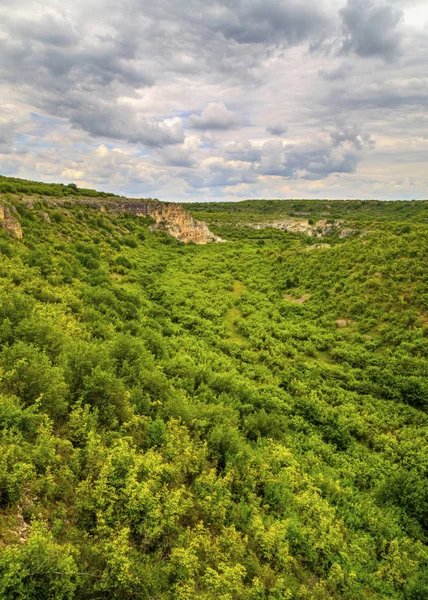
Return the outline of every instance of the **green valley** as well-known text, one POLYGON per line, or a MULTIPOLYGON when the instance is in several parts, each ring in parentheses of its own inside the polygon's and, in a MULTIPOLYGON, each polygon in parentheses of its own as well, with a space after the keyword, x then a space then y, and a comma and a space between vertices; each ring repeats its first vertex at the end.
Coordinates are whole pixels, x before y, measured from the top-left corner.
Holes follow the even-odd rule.
POLYGON ((122 199, 93 191, 0 178, 0 205, 14 227, 0 226, 0 599, 94 600, 98 599, 209 600, 426 600, 428 590, 428 202, 277 200, 183 205, 195 220, 201 219, 225 243, 183 244, 154 223, 153 217, 109 208, 107 201, 122 199))

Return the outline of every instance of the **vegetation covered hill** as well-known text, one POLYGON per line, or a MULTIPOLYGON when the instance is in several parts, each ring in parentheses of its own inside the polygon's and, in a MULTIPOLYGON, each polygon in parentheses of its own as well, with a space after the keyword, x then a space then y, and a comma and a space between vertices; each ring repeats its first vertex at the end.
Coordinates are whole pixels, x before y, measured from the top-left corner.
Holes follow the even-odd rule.
MULTIPOLYGON (((57 204, 47 200, 44 196, 30 207, 14 195, 2 195, 0 201, 22 225, 21 241, 0 228, 0 510, 0 599, 26 599, 289 600, 427 599, 428 595, 428 446, 428 227, 425 203, 376 204, 376 210, 359 203, 350 216, 339 203, 330 219, 341 218, 352 232, 344 238, 335 230, 321 240, 279 230, 235 226, 228 208, 202 206, 214 230, 228 242, 203 246, 183 245, 162 231, 149 231, 150 219, 68 201, 57 204)), ((317 221, 326 207, 311 200, 310 205, 317 221)), ((257 222, 265 217, 254 202, 249 212, 257 222)), ((285 216, 275 207, 270 214, 285 216)))
POLYGON ((77 197, 81 196, 90 197, 115 197, 115 194, 95 191, 93 189, 79 188, 73 183, 63 184, 37 182, 10 177, 0 176, 0 194, 38 195, 41 196, 45 195, 51 197, 77 197))
POLYGON ((255 216, 259 219, 264 217, 268 218, 284 216, 295 217, 321 218, 338 219, 349 219, 359 221, 366 221, 373 219, 378 221, 405 220, 411 220, 428 222, 428 200, 398 201, 362 200, 300 200, 248 200, 237 202, 192 203, 189 207, 195 213, 207 213, 214 218, 213 214, 239 215, 241 219, 255 216))

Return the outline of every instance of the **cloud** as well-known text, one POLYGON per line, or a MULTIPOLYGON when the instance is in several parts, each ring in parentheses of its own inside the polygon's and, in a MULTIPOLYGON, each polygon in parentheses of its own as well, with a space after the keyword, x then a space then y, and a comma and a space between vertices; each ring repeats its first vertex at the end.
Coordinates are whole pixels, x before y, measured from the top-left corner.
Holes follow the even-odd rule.
POLYGON ((70 107, 64 112, 74 127, 80 128, 95 136, 110 138, 117 140, 124 140, 130 143, 136 143, 151 147, 162 147, 169 144, 176 144, 184 142, 184 129, 181 119, 177 118, 170 121, 159 122, 149 121, 137 114, 129 107, 99 102, 86 105, 82 102, 77 102, 75 106, 70 107))
MULTIPOLYGON (((136 90, 153 85, 154 79, 136 53, 135 45, 121 35, 87 33, 81 15, 72 22, 59 12, 46 15, 42 14, 31 20, 18 11, 9 12, 3 23, 4 34, 0 36, 0 79, 16 87, 22 100, 30 103, 39 111, 49 115, 69 119, 74 126, 83 127, 91 134, 111 136, 116 139, 126 139, 154 145, 159 138, 161 144, 178 141, 182 138, 175 128, 172 132, 164 125, 151 122, 140 115, 138 110, 120 102, 124 98, 135 97, 136 90), (119 133, 116 121, 124 124, 123 130, 119 133)), ((0 18, 6 14, 0 8, 0 18)), ((30 3, 28 12, 32 13, 30 3)))
POLYGON ((266 131, 272 135, 279 136, 285 135, 287 133, 288 129, 289 128, 285 125, 280 123, 271 123, 266 127, 266 131))
POLYGON ((401 49, 401 39, 402 35, 399 26, 403 19, 403 12, 392 4, 370 0, 347 0, 347 5, 338 12, 342 20, 344 38, 342 43, 341 52, 346 54, 352 52, 362 57, 380 57, 388 61, 396 57, 401 49))
POLYGON ((260 160, 261 154, 260 149, 252 145, 250 141, 246 140, 239 141, 235 141, 228 145, 226 149, 226 157, 232 160, 244 162, 255 162, 260 160))
POLYGON ((333 130, 329 134, 298 144, 285 144, 280 140, 269 140, 258 147, 253 145, 247 140, 232 143, 225 149, 225 157, 213 156, 201 161, 197 169, 191 173, 180 173, 192 188, 234 187, 243 184, 255 184, 263 177, 278 177, 284 180, 323 180, 336 173, 347 174, 355 173, 358 164, 375 145, 371 137, 354 125, 333 130))
POLYGON ((341 129, 331 132, 330 137, 333 147, 343 147, 347 146, 353 148, 358 151, 362 151, 366 147, 374 148, 375 143, 369 134, 360 132, 358 128, 354 125, 346 125, 341 129))
POLYGON ((271 140, 264 143, 261 149, 261 158, 258 170, 259 174, 270 176, 289 177, 292 175, 292 171, 287 164, 286 148, 282 141, 278 140, 271 140))
POLYGON ((0 154, 8 154, 12 152, 13 148, 14 140, 16 132, 18 126, 16 122, 10 120, 0 119, 0 154))
POLYGON ((166 166, 191 168, 197 166, 198 163, 197 152, 202 144, 201 140, 196 136, 187 136, 183 144, 179 145, 170 146, 158 151, 157 155, 159 160, 159 164, 166 166))
POLYGON ((300 144, 285 144, 281 141, 273 140, 267 142, 262 146, 260 163, 257 171, 264 175, 281 177, 288 179, 306 179, 310 180, 323 179, 334 173, 354 173, 358 164, 362 159, 366 151, 374 148, 374 142, 368 134, 361 133, 355 126, 331 132, 328 137, 322 136, 316 139, 300 144))
MULTIPOLYGON (((282 2, 277 0, 254 0, 250 2, 246 0, 239 0, 235 2, 225 1, 216 3, 220 10, 211 12, 217 16, 211 19, 211 25, 222 32, 226 38, 230 38, 242 44, 263 43, 280 43, 288 45, 294 45, 313 36, 318 36, 321 28, 322 29, 328 24, 328 18, 318 4, 310 6, 297 1, 282 2)), ((209 18, 209 11, 201 11, 205 16, 209 18)))
POLYGON ((10 26, 10 32, 15 39, 20 39, 25 40, 27 44, 32 43, 39 43, 61 48, 69 48, 78 43, 78 35, 74 30, 73 23, 64 17, 60 18, 51 14, 42 14, 37 20, 25 18, 25 16, 20 19, 12 20, 10 26))
MULTIPOLYGON (((152 85, 155 81, 137 55, 134 43, 124 39, 121 35, 90 35, 83 32, 75 32, 71 23, 60 14, 40 17, 40 20, 31 21, 18 15, 13 19, 13 14, 3 23, 7 36, 0 40, 0 69, 5 80, 55 91, 66 91, 76 89, 94 92, 113 84, 130 88, 152 85)), ((74 29, 78 29, 80 24, 76 21, 74 29)))
POLYGON ((195 129, 206 130, 228 130, 237 127, 238 121, 232 111, 228 110, 224 104, 220 102, 213 102, 208 104, 199 117, 193 113, 189 118, 189 126, 195 129))
POLYGON ((343 62, 337 67, 330 69, 323 68, 318 71, 318 74, 320 78, 328 82, 332 82, 344 80, 348 78, 352 74, 353 66, 348 62, 343 62))
POLYGON ((232 186, 238 185, 244 183, 255 183, 257 180, 257 174, 254 166, 234 161, 229 161, 225 160, 221 157, 212 157, 202 162, 199 170, 195 172, 183 174, 183 178, 187 181, 190 186, 194 188, 210 188, 232 186))
POLYGON ((345 112, 352 110, 357 111, 368 110, 376 112, 379 116, 385 118, 385 110, 396 110, 401 108, 409 110, 428 109, 428 77, 419 77, 407 79, 402 77, 394 79, 385 79, 380 82, 363 82, 359 85, 351 88, 345 85, 332 91, 324 101, 329 107, 341 108, 345 112))
POLYGON ((428 151, 428 79, 426 75, 427 32, 415 25, 419 9, 423 18, 425 5, 417 0, 310 0, 301 3, 296 0, 188 0, 185 11, 179 0, 75 0, 66 6, 58 0, 4 0, 0 5, 0 163, 2 171, 30 178, 60 180, 65 172, 80 174, 79 184, 140 196, 147 194, 167 199, 205 194, 211 198, 288 194, 323 193, 324 197, 351 189, 346 182, 351 181, 373 197, 398 188, 401 196, 426 195, 428 151), (406 24, 410 10, 413 25, 406 24))

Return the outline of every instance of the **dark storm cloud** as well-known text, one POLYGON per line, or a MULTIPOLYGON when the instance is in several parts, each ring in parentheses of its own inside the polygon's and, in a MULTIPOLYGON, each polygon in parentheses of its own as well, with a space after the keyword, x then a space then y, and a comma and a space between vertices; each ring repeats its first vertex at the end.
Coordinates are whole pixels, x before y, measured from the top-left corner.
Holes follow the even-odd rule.
POLYGON ((346 6, 339 11, 343 26, 344 39, 340 50, 344 53, 354 52, 361 57, 370 57, 377 56, 390 61, 399 54, 401 47, 401 41, 402 37, 399 26, 403 18, 403 12, 392 4, 375 2, 374 0, 347 0, 346 6))

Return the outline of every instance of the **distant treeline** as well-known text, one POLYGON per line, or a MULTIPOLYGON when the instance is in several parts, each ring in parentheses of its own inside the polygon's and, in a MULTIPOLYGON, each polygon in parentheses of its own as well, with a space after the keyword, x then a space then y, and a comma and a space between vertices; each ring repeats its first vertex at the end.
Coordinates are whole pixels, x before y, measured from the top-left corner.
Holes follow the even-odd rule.
POLYGON ((260 215, 300 217, 337 219, 366 220, 394 220, 413 219, 428 222, 428 200, 412 200, 408 201, 402 200, 391 201, 371 200, 311 200, 303 199, 269 200, 262 199, 258 200, 246 200, 238 202, 204 202, 192 203, 189 207, 191 212, 231 213, 247 215, 256 214, 260 215))
POLYGON ((0 176, 0 193, 18 194, 63 197, 73 196, 96 197, 117 197, 114 193, 100 192, 92 189, 82 188, 78 188, 76 184, 72 183, 67 184, 59 183, 49 183, 37 182, 11 177, 0 176))

